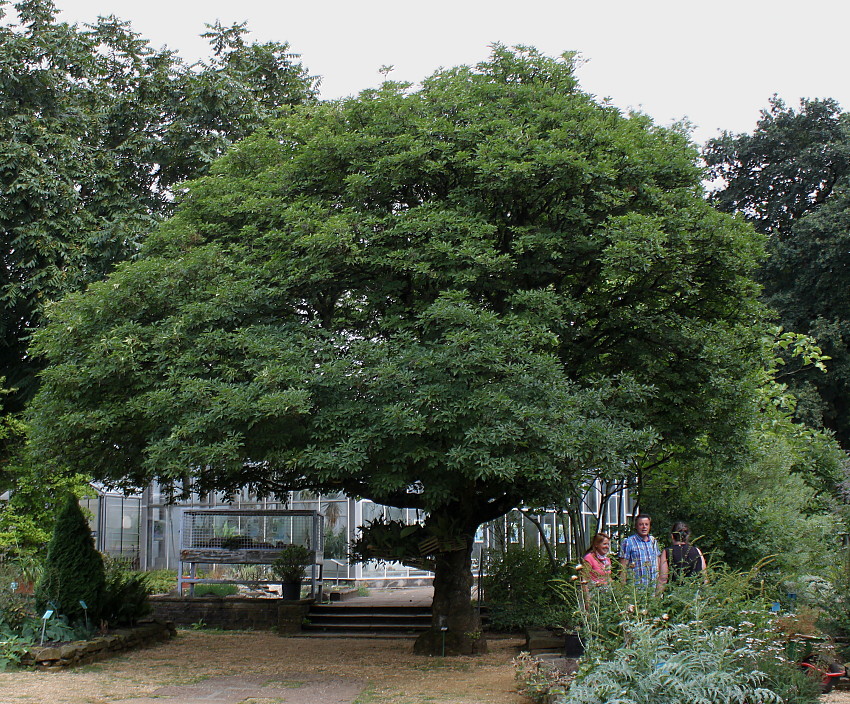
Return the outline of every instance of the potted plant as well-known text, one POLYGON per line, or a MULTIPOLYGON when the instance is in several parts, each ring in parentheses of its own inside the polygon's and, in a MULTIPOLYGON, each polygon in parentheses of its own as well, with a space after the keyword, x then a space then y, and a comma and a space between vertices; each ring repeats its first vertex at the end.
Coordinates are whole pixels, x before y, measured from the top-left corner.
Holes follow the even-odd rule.
POLYGON ((310 550, 302 545, 289 545, 281 549, 279 556, 272 564, 272 569, 281 581, 282 595, 283 599, 296 600, 300 598, 301 582, 305 570, 311 563, 313 558, 310 550))

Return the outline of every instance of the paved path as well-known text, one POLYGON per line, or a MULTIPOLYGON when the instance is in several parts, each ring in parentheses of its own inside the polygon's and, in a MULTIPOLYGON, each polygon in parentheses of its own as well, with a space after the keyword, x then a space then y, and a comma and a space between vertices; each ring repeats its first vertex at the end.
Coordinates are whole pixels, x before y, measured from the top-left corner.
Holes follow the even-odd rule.
POLYGON ((430 607, 433 599, 433 586, 424 586, 422 587, 411 587, 387 589, 379 588, 369 588, 368 596, 348 596, 341 603, 354 606, 405 606, 430 607))
POLYGON ((353 679, 317 677, 312 674, 288 674, 280 676, 258 675, 233 676, 209 678, 194 684, 162 687, 154 691, 151 697, 122 700, 128 704, 346 704, 352 704, 364 689, 365 683, 353 679))

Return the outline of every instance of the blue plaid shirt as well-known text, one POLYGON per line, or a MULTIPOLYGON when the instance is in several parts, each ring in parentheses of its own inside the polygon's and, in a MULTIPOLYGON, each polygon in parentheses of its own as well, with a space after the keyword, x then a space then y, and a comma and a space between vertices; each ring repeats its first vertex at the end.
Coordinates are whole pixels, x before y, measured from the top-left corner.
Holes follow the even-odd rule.
POLYGON ((658 578, 658 560, 660 552, 656 539, 650 535, 646 541, 637 534, 633 534, 622 541, 620 548, 619 557, 626 559, 637 584, 648 587, 654 587, 658 578))

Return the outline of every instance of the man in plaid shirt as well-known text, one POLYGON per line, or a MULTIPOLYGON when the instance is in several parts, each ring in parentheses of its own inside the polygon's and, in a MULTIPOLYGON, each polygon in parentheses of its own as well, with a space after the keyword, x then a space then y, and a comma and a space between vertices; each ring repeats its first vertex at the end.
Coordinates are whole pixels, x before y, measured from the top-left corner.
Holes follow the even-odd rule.
POLYGON ((646 587, 656 587, 659 571, 661 554, 656 539, 650 535, 651 523, 651 517, 646 514, 639 514, 635 519, 635 533, 623 540, 620 547, 619 558, 620 564, 624 567, 621 571, 623 582, 626 578, 626 567, 631 570, 636 584, 646 587))

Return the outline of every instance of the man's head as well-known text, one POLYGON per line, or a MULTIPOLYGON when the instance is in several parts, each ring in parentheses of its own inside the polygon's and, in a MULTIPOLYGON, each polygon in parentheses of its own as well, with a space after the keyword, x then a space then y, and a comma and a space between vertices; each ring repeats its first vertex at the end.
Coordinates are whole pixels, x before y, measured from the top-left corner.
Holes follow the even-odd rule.
POLYGON ((640 514, 635 517, 635 532, 642 538, 646 538, 649 536, 651 528, 651 517, 646 514, 640 514))

